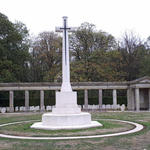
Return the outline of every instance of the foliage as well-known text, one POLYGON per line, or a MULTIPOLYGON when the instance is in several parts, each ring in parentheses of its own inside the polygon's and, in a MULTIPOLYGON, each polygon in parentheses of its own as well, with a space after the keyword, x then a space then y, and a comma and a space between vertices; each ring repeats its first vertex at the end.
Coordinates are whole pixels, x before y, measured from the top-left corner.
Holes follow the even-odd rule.
POLYGON ((115 38, 111 35, 107 33, 100 31, 97 32, 94 27, 96 27, 94 25, 87 23, 83 23, 76 33, 75 31, 75 33, 71 36, 71 41, 70 39, 73 60, 71 66, 71 76, 73 81, 108 81, 123 80, 123 73, 120 68, 122 68, 123 65, 121 56, 119 52, 115 50, 116 48, 116 43, 115 38))
POLYGON ((148 55, 145 55, 143 59, 142 58, 141 63, 140 66, 141 64, 140 69, 140 76, 150 76, 150 54, 146 54, 148 55))
MULTIPOLYGON (((121 40, 117 41, 112 35, 106 32, 101 31, 97 31, 95 25, 85 22, 81 24, 81 25, 76 32, 70 34, 70 49, 71 71, 71 80, 76 82, 81 81, 125 81, 125 80, 129 81, 143 76, 150 75, 150 36, 147 41, 143 41, 134 33, 130 32, 123 35, 121 40)), ((13 23, 4 15, 0 13, 0 78, 0 82, 28 82, 26 81, 39 82, 47 81, 54 82, 61 82, 62 78, 61 66, 62 62, 62 40, 61 36, 53 32, 42 32, 36 37, 29 40, 29 36, 28 31, 26 27, 23 23, 19 22, 13 23), (30 53, 28 52, 30 47, 30 53)))
POLYGON ((28 52, 29 45, 28 36, 28 31, 26 27, 23 23, 19 22, 14 23, 10 22, 6 16, 0 13, 0 54, 1 52, 0 59, 0 82, 5 82, 24 81, 28 81, 27 76, 25 73, 27 69, 27 68, 26 64, 28 60, 29 62, 30 56, 28 52))
POLYGON ((52 32, 42 32, 44 33, 40 33, 37 38, 33 41, 32 48, 32 58, 31 67, 33 79, 33 81, 53 81, 57 80, 57 75, 59 74, 61 65, 61 55, 62 49, 61 51, 62 42, 61 37, 56 34, 52 32))
POLYGON ((140 77, 140 72, 142 68, 141 67, 141 63, 146 55, 147 51, 146 47, 140 38, 131 32, 129 33, 125 33, 122 40, 119 45, 119 48, 118 48, 121 54, 122 58, 123 61, 125 65, 123 69, 126 74, 125 80, 126 79, 128 81, 133 80, 139 77, 140 77))

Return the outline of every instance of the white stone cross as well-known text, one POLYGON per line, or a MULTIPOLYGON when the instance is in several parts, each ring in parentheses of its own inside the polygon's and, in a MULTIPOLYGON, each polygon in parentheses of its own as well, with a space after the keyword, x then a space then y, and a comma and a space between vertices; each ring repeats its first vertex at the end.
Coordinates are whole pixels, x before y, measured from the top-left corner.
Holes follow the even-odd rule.
POLYGON ((61 91, 64 92, 68 92, 72 91, 71 85, 70 82, 70 69, 69 54, 69 45, 68 36, 68 32, 72 32, 75 31, 76 28, 70 27, 69 28, 67 22, 67 18, 65 15, 63 18, 63 27, 56 27, 56 32, 63 32, 63 41, 62 56, 62 82, 61 91))
POLYGON ((71 28, 67 26, 67 17, 63 17, 63 27, 60 27, 56 28, 56 31, 63 32, 63 43, 62 56, 63 54, 62 60, 62 64, 63 80, 61 90, 60 92, 56 92, 56 103, 55 107, 52 108, 52 112, 50 113, 46 113, 42 115, 42 122, 38 122, 33 124, 31 127, 31 128, 40 129, 50 130, 69 129, 78 129, 82 128, 95 127, 102 126, 99 122, 93 121, 91 121, 91 116, 90 114, 85 112, 81 112, 81 108, 78 107, 77 102, 77 92, 72 90, 70 82, 70 72, 69 53, 69 48, 68 35, 68 31, 74 31, 74 28, 71 28))

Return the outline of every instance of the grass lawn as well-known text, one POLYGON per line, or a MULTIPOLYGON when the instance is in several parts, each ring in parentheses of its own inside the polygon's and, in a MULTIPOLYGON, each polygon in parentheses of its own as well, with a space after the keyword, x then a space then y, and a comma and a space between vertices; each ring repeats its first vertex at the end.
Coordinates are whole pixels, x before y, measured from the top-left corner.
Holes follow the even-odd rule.
MULTIPOLYGON (((140 113, 132 112, 92 112, 92 120, 96 120, 100 121, 103 125, 103 127, 87 129, 77 130, 73 130, 65 131, 67 130, 55 131, 51 131, 39 130, 31 129, 30 126, 33 122, 13 125, 2 127, 0 129, 0 133, 15 135, 28 136, 69 136, 92 135, 108 133, 111 133, 123 131, 133 128, 132 125, 116 122, 103 120, 100 119, 112 119, 127 120, 143 124, 145 126, 144 130, 137 133, 122 136, 102 138, 73 140, 22 140, 12 139, 0 138, 0 150, 145 150, 150 150, 150 112, 138 112, 140 113)), ((0 114, 0 124, 19 121, 32 120, 41 120, 41 115, 43 114, 37 113, 17 113, 15 114, 0 114)))

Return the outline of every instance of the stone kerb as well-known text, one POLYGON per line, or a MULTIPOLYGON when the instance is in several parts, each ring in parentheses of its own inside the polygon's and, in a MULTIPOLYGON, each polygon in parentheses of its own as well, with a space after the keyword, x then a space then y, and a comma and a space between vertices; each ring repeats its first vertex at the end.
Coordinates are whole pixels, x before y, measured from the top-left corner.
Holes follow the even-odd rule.
MULTIPOLYGON (((101 135, 92 135, 82 136, 66 137, 32 137, 18 136, 12 135, 0 134, 0 137, 6 138, 17 139, 21 139, 36 140, 62 140, 77 139, 82 139, 97 138, 108 137, 117 136, 129 134, 141 131, 144 127, 143 125, 137 123, 126 121, 121 120, 107 119, 101 119, 103 120, 107 120, 118 121, 124 123, 130 124, 136 127, 133 128, 133 129, 117 133, 113 133, 101 135)), ((20 123, 29 122, 33 121, 34 120, 30 120, 26 121, 16 122, 5 124, 1 124, 0 127, 9 126, 7 125, 12 125, 20 123)))

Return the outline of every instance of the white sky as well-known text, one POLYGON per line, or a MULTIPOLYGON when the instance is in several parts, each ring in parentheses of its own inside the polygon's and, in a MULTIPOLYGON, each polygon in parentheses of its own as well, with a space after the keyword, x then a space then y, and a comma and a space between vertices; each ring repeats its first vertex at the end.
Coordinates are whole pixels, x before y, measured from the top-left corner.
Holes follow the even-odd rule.
POLYGON ((130 30, 134 31, 141 37, 146 39, 150 34, 150 0, 0 0, 0 12, 6 15, 10 20, 14 22, 16 20, 20 21, 26 24, 27 28, 30 30, 30 34, 36 35, 40 32, 45 31, 54 31, 56 26, 62 26, 62 16, 68 16, 68 22, 69 26, 77 27, 81 25, 81 23, 86 22, 92 23, 96 25, 97 30, 102 30, 111 34, 117 38, 121 36, 125 31, 130 30))

